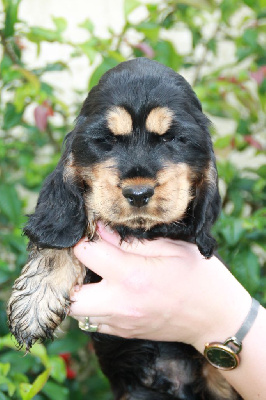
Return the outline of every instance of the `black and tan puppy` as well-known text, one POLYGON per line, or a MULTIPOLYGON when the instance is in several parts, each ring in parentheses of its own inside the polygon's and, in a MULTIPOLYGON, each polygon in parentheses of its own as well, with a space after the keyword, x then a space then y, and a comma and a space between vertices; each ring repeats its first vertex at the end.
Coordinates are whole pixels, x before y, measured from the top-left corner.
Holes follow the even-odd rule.
MULTIPOLYGON (((73 286, 83 284, 87 269, 73 256, 72 247, 85 235, 92 239, 95 233, 95 226, 98 220, 109 225, 120 234, 122 241, 129 237, 153 239, 157 237, 180 239, 196 243, 203 257, 210 258, 216 242, 210 235, 210 230, 219 213, 220 199, 217 187, 217 174, 211 140, 208 129, 209 121, 202 111, 200 103, 188 83, 174 71, 156 62, 140 58, 119 65, 106 73, 91 91, 85 101, 73 131, 67 135, 63 154, 54 172, 47 178, 41 191, 35 212, 30 217, 24 231, 30 240, 29 248, 30 252, 28 263, 15 283, 8 307, 8 317, 11 331, 21 345, 26 344, 28 350, 37 339, 52 338, 54 331, 66 316, 70 305, 69 295, 73 286)), ((205 359, 190 346, 178 343, 166 343, 123 339, 96 333, 92 335, 101 366, 105 374, 109 377, 116 399, 133 400, 202 399, 215 400, 239 398, 214 369, 206 364, 205 359)), ((94 282, 100 278, 89 272, 89 281, 94 282)))

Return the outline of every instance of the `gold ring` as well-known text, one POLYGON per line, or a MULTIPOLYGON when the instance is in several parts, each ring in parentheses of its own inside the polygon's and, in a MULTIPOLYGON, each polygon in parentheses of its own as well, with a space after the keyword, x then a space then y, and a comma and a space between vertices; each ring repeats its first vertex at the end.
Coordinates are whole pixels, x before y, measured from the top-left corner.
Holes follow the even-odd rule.
POLYGON ((98 329, 98 325, 96 325, 90 324, 89 317, 85 317, 84 320, 84 322, 80 321, 78 323, 80 329, 87 332, 97 332, 98 329))

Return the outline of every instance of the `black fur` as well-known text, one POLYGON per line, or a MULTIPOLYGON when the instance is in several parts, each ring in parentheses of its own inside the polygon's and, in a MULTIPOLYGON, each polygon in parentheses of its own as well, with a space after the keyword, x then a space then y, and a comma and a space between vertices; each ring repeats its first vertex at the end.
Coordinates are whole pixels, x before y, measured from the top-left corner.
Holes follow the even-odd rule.
MULTIPOLYGON (((139 58, 119 65, 106 73, 91 91, 84 103, 74 129, 67 137, 64 154, 57 168, 47 179, 41 192, 35 212, 30 218, 24 231, 33 243, 42 248, 64 248, 74 246, 87 231, 89 210, 84 206, 84 198, 89 195, 92 188, 79 172, 84 168, 90 168, 111 158, 116 160, 121 181, 130 178, 141 177, 154 179, 168 161, 174 164, 184 163, 189 166, 194 175, 193 196, 181 221, 157 224, 149 230, 138 228, 133 229, 123 224, 111 223, 123 239, 132 236, 139 238, 153 239, 157 237, 168 237, 174 239, 180 239, 196 243, 201 253, 208 258, 214 253, 215 241, 209 232, 219 213, 220 205, 214 156, 209 130, 209 121, 202 111, 201 105, 195 94, 185 79, 169 68, 150 60, 139 58), (121 106, 131 115, 133 122, 133 131, 131 135, 114 137, 106 125, 106 112, 115 106, 121 106), (163 138, 145 130, 145 121, 150 111, 157 107, 166 107, 173 111, 175 117, 173 123, 163 138), (64 173, 69 161, 75 166, 75 177, 64 173), (211 164, 213 176, 209 180, 203 175, 211 164)), ((202 373, 202 369, 205 359, 190 346, 184 344, 129 340, 98 334, 92 334, 93 340, 103 372, 108 376, 116 399, 141 400, 225 400, 225 398, 210 392, 202 373), (170 361, 176 363, 180 376, 173 377, 160 365, 171 365, 170 361)), ((89 273, 92 282, 97 280, 93 274, 89 273)))

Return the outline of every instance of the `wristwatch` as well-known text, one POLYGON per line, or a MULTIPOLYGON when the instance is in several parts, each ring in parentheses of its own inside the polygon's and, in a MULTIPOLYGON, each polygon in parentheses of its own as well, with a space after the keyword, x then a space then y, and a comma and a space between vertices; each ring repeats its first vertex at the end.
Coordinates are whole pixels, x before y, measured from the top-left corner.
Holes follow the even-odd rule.
POLYGON ((244 338, 250 329, 254 322, 257 316, 260 305, 258 301, 252 298, 252 302, 250 310, 243 323, 235 335, 226 339, 225 342, 216 342, 206 343, 204 353, 204 355, 209 363, 216 368, 223 370, 231 370, 235 368, 239 365, 240 361, 239 353, 242 349, 242 342, 244 338))

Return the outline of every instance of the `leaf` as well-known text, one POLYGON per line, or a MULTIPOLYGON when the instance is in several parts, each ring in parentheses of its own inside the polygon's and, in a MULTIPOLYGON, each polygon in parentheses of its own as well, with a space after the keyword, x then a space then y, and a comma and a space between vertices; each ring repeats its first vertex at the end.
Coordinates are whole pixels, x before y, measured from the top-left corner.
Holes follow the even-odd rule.
POLYGON ((27 396, 32 387, 32 385, 28 383, 24 383, 24 382, 19 385, 19 391, 21 396, 23 400, 27 400, 29 399, 25 396, 27 396))
POLYGON ((56 27, 57 32, 60 33, 64 32, 65 31, 67 27, 67 23, 65 19, 61 17, 54 17, 52 18, 54 23, 56 27))
POLYGON ((200 2, 196 0, 182 0, 182 4, 197 8, 204 8, 202 7, 209 9, 207 8, 212 9, 214 5, 213 1, 209 0, 201 0, 200 2))
MULTIPOLYGON (((67 64, 62 62, 63 61, 58 61, 58 62, 46 64, 43 68, 40 68, 32 70, 33 73, 39 76, 43 74, 45 72, 52 72, 57 71, 55 72, 66 70, 64 69, 68 69, 68 65, 67 64)), ((42 81, 41 85, 45 84, 42 81)))
POLYGON ((48 364, 51 370, 51 375, 57 382, 62 383, 63 383, 66 378, 66 367, 65 363, 62 358, 55 356, 51 356, 53 357, 49 357, 49 359, 48 364))
POLYGON ((155 55, 155 60, 164 64, 176 71, 181 67, 183 59, 183 57, 177 53, 173 45, 170 41, 164 40, 160 40, 152 47, 154 47, 155 55))
POLYGON ((15 31, 15 24, 18 20, 17 16, 18 12, 19 5, 21 0, 9 0, 4 2, 5 8, 5 20, 4 35, 6 38, 14 35, 15 31))
POLYGON ((94 25, 90 19, 86 19, 83 23, 79 24, 78 26, 89 31, 91 33, 93 33, 94 29, 94 25))
POLYGON ((40 88, 40 82, 37 76, 28 70, 24 68, 17 66, 13 68, 17 70, 27 79, 27 80, 30 84, 31 83, 35 90, 38 91, 40 88))
POLYGON ((6 107, 4 114, 3 128, 4 130, 8 130, 20 124, 23 113, 24 112, 18 112, 12 103, 8 103, 7 102, 6 107))
POLYGON ((137 0, 124 0, 124 14, 126 19, 127 19, 130 13, 140 5, 140 2, 137 0))
POLYGON ((94 71, 91 76, 89 83, 89 90, 98 83, 98 82, 102 75, 110 69, 114 67, 118 64, 118 62, 112 58, 108 57, 105 57, 102 62, 94 71))
POLYGON ((242 40, 243 40, 245 44, 249 45, 249 46, 254 49, 255 47, 256 49, 258 37, 258 33, 256 29, 246 29, 243 34, 242 36, 242 40))
POLYGON ((90 40, 85 42, 78 45, 78 46, 85 55, 87 56, 91 63, 93 63, 98 52, 96 47, 97 41, 96 41, 93 39, 90 40))
POLYGON ((13 81, 20 78, 20 73, 13 68, 13 64, 10 58, 5 54, 4 54, 0 65, 1 77, 3 81, 4 85, 4 86, 13 81))
POLYGON ((68 400, 69 398, 69 392, 67 388, 60 386, 57 384, 53 382, 49 381, 44 387, 42 390, 42 391, 49 399, 54 400, 68 400))
POLYGON ((0 363, 0 375, 4 376, 8 376, 7 375, 10 369, 10 363, 0 363))
POLYGON ((245 287, 250 294, 253 295, 257 292, 260 287, 260 268, 257 255, 254 254, 251 250, 247 249, 246 250, 242 248, 240 252, 234 257, 232 267, 232 271, 236 277, 245 287))
POLYGON ((47 369, 41 374, 36 378, 32 385, 26 383, 22 383, 19 385, 20 389, 20 393, 22 397, 23 400, 31 400, 36 394, 40 392, 46 383, 49 377, 50 373, 50 369, 47 369))
POLYGON ((220 231, 229 246, 235 246, 240 240, 244 233, 243 222, 242 220, 238 219, 231 218, 227 218, 226 223, 220 231))
POLYGON ((0 184, 0 212, 2 212, 9 220, 12 224, 17 225, 19 221, 23 220, 22 219, 23 212, 22 211, 22 204, 19 198, 15 188, 13 186, 5 184, 0 184))
POLYGON ((230 134, 231 135, 227 135, 217 138, 214 143, 214 147, 217 149, 223 149, 227 147, 231 144, 232 140, 232 135, 230 134))
POLYGON ((61 42, 61 36, 59 31, 50 30, 45 28, 37 27, 32 27, 31 26, 27 35, 28 40, 29 40, 38 44, 43 41, 51 42, 55 42, 57 41, 61 42))
POLYGON ((31 349, 31 355, 33 355, 39 357, 43 365, 47 368, 49 368, 49 360, 48 358, 46 349, 44 345, 40 344, 35 344, 31 349))
POLYGON ((63 337, 51 342, 47 345, 47 349, 49 356, 53 355, 57 355, 68 352, 74 354, 72 353, 76 353, 82 348, 88 344, 88 337, 82 333, 79 329, 76 328, 71 330, 63 337), (76 340, 74 342, 73 340, 73 336, 74 336, 76 340))
POLYGON ((10 397, 13 396, 14 393, 16 389, 16 386, 12 383, 10 379, 9 379, 4 376, 1 376, 0 374, 0 386, 2 385, 6 385, 7 387, 8 393, 10 397))
POLYGON ((24 357, 22 352, 17 351, 17 347, 14 347, 14 349, 7 351, 3 354, 1 354, 1 361, 10 363, 11 367, 12 374, 16 373, 20 374, 24 374, 28 371, 34 368, 38 367, 38 363, 36 363, 36 359, 30 356, 24 357))
POLYGON ((0 400, 9 400, 8 397, 5 396, 4 393, 3 394, 0 390, 0 400))
POLYGON ((154 42, 156 42, 158 39, 159 34, 160 30, 160 25, 157 24, 157 23, 149 21, 145 21, 143 22, 142 22, 136 26, 135 27, 137 31, 142 32, 145 36, 147 38, 154 42))
POLYGON ((266 179, 266 164, 261 166, 257 169, 257 172, 260 177, 261 177, 266 179))
MULTIPOLYGON (((31 347, 30 355, 38 357, 41 361, 43 365, 47 368, 49 367, 49 363, 46 349, 44 345, 40 344, 34 344, 32 348, 31 347)), ((0 337, 0 350, 4 347, 8 347, 17 350, 18 346, 11 335, 9 334, 3 337, 0 337)), ((21 357, 21 353, 14 353, 19 355, 21 357)), ((22 347, 22 351, 25 351, 24 347, 23 349, 22 347)))

